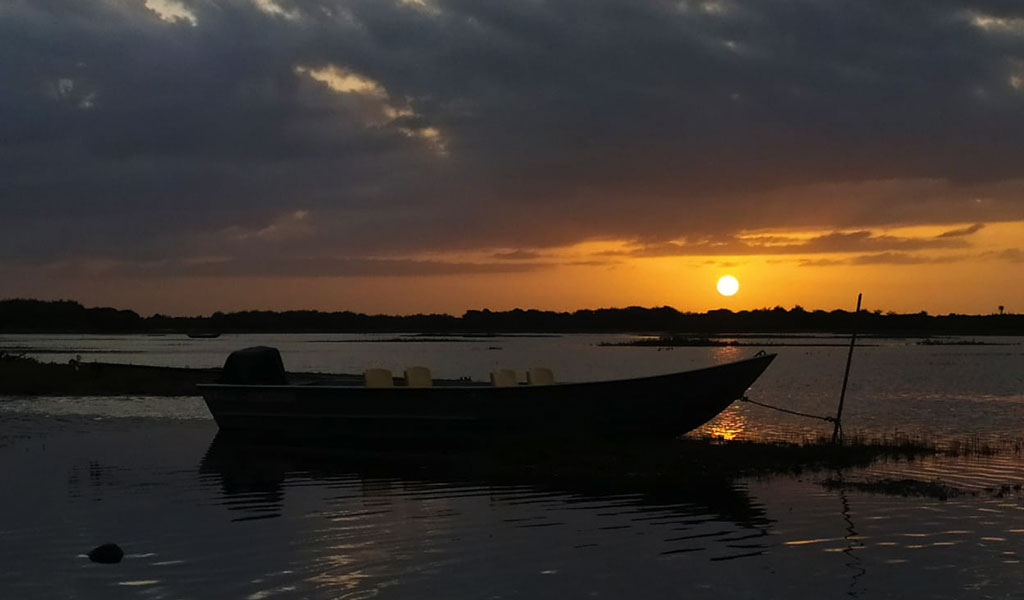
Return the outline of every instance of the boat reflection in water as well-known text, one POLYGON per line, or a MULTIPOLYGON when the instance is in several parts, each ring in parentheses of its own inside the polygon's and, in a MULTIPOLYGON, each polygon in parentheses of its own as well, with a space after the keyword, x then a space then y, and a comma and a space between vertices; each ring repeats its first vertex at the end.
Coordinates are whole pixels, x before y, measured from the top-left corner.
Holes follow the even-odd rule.
POLYGON ((320 504, 326 518, 349 526, 368 518, 375 526, 363 531, 364 539, 350 540, 353 530, 345 530, 346 543, 378 543, 381 529, 417 530, 410 525, 433 520, 437 531, 450 528, 474 530, 474 535, 501 535, 507 524, 553 527, 575 522, 568 534, 574 546, 588 543, 589 535, 577 535, 581 530, 606 531, 631 528, 663 534, 657 554, 711 550, 717 560, 760 552, 756 539, 763 536, 770 522, 761 506, 753 502, 742 484, 707 472, 644 472, 643 464, 617 464, 606 452, 575 448, 499 449, 426 453, 369 451, 284 437, 255 436, 221 431, 213 440, 199 467, 206 480, 220 484, 222 501, 241 521, 294 515, 293 510, 312 501, 320 504), (307 497, 316 490, 330 494, 327 504, 307 497), (365 513, 368 506, 386 506, 389 510, 372 516, 365 513), (727 541, 747 540, 738 546, 727 541))

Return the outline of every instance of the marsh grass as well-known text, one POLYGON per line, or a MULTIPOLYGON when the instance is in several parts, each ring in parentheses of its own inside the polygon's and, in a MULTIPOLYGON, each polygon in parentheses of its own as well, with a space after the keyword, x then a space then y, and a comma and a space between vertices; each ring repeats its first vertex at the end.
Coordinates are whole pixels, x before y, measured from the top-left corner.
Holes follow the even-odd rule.
MULTIPOLYGON (((985 458, 1010 454, 1019 457, 1022 447, 1021 439, 995 441, 977 436, 969 436, 942 441, 896 432, 890 436, 870 438, 860 435, 851 436, 844 440, 843 446, 854 449, 856 453, 878 451, 876 461, 882 461, 896 457, 912 460, 927 456, 956 459, 961 458, 985 458)), ((977 489, 963 489, 938 479, 926 480, 906 478, 872 477, 848 479, 839 471, 834 475, 819 482, 824 488, 832 490, 853 490, 870 493, 897 496, 930 498, 943 501, 964 496, 985 496, 999 498, 1020 495, 1024 487, 1021 483, 1009 483, 977 489)), ((830 439, 822 437, 806 443, 812 447, 831 443, 830 439)))
POLYGON ((710 437, 685 437, 674 440, 658 441, 596 441, 583 439, 553 443, 536 441, 491 447, 485 455, 494 465, 532 465, 536 470, 557 476, 583 477, 587 476, 638 479, 679 479, 710 477, 734 478, 778 474, 787 474, 863 467, 882 460, 912 460, 925 456, 935 455, 938 451, 934 446, 925 445, 908 438, 892 440, 848 440, 839 446, 825 439, 796 442, 723 440, 710 437))
MULTIPOLYGON (((910 435, 896 431, 892 435, 870 438, 857 434, 848 439, 847 443, 914 447, 932 450, 935 455, 953 458, 982 457, 988 457, 1011 454, 1019 456, 1024 448, 1024 438, 994 439, 976 435, 972 435, 949 439, 938 440, 929 438, 923 435, 910 435)), ((824 438, 818 438, 817 443, 823 443, 828 440, 824 438)))
MULTIPOLYGON (((1011 454, 1019 456, 1024 448, 1024 438, 995 440, 981 436, 974 435, 948 439, 934 439, 922 434, 910 434, 896 430, 892 433, 879 435, 869 435, 859 432, 846 435, 838 445, 851 454, 876 453, 879 459, 910 458, 932 455, 954 458, 977 457, 988 457, 1011 454)), ((806 436, 796 441, 784 440, 768 440, 751 442, 755 444, 763 443, 787 445, 794 444, 807 448, 810 453, 816 447, 826 455, 834 451, 824 449, 834 446, 830 436, 823 435, 814 437, 806 436)), ((710 436, 703 436, 695 439, 706 439, 712 442, 726 443, 710 436)))
MULTIPOLYGON (((767 441, 727 440, 706 436, 692 436, 666 441, 577 442, 568 444, 527 444, 494 448, 488 456, 491 465, 526 465, 542 477, 582 480, 595 479, 627 480, 653 487, 679 485, 710 479, 769 478, 773 476, 824 473, 837 474, 883 462, 905 461, 909 462, 931 457, 943 458, 988 457, 1007 452, 1020 452, 1020 440, 999 444, 973 437, 944 442, 896 432, 885 436, 848 435, 841 444, 833 444, 830 437, 807 438, 797 441, 767 441)), ((842 487, 877 493, 945 499, 975 492, 966 492, 944 482, 909 479, 889 479, 846 481, 841 478, 824 480, 823 485, 831 489, 842 487)), ((1020 491, 1020 485, 1011 484, 989 490, 992 494, 1020 491)))

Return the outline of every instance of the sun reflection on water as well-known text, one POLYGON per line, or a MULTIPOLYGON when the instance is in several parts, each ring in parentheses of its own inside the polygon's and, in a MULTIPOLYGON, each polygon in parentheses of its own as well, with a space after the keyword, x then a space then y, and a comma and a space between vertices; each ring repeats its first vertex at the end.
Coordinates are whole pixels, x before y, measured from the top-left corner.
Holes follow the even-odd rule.
POLYGON ((727 440, 733 440, 741 437, 747 429, 747 425, 746 418, 741 414, 735 411, 729 411, 716 418, 710 425, 709 432, 710 436, 716 439, 727 440))
MULTIPOLYGON (((747 348, 732 346, 717 346, 712 349, 712 357, 715 364, 719 364, 738 360, 748 354, 747 348)), ((732 340, 724 340, 728 341, 732 340)))

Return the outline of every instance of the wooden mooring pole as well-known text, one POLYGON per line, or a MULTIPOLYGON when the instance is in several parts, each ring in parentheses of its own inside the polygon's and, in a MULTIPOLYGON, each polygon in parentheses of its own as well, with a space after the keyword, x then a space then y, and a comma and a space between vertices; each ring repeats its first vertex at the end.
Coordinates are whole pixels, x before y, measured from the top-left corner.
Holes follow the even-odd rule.
POLYGON ((862 293, 858 293, 856 309, 853 320, 853 327, 844 376, 837 412, 834 422, 834 429, 832 438, 832 442, 836 443, 841 440, 842 429, 841 424, 842 414, 851 365, 853 352, 855 346, 857 335, 857 326, 861 307, 862 293))

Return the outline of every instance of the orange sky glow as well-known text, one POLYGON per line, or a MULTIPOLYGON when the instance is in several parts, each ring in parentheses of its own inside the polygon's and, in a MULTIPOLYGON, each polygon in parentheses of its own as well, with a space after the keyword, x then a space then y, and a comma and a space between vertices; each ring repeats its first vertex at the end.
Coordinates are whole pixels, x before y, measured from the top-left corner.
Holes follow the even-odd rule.
MULTIPOLYGON (((800 305, 808 309, 850 308, 859 292, 865 293, 865 307, 884 311, 983 314, 997 311, 999 305, 1012 312, 1024 311, 1024 261, 1015 249, 1024 236, 1024 221, 989 224, 966 236, 969 242, 905 253, 864 254, 855 252, 638 256, 636 244, 625 240, 590 241, 565 247, 539 249, 508 260, 524 267, 522 271, 463 274, 319 277, 115 277, 98 287, 93 277, 25 277, 13 287, 14 295, 77 299, 87 304, 132 308, 143 313, 206 314, 217 310, 274 309, 352 310, 369 313, 409 314, 439 312, 459 314, 468 309, 533 308, 551 310, 609 307, 669 305, 683 311, 699 312, 720 308, 737 310, 800 305), (717 279, 728 273, 738 278, 741 288, 735 296, 725 298, 716 291, 717 279)), ((969 228, 970 224, 905 227, 875 231, 872 235, 909 240, 934 240, 947 231, 969 228)), ((434 253, 408 257, 412 260, 481 264, 494 260, 495 249, 472 252, 434 253)), ((749 238, 784 240, 813 239, 824 232, 772 230, 746 233, 749 238)), ((94 275, 102 275, 104 266, 96 264, 94 275)), ((496 253, 515 257, 510 248, 496 253)))
POLYGON ((0 10, 0 46, 5 68, 0 83, 0 298, 68 299, 151 314, 192 315, 247 309, 314 309, 399 314, 521 308, 557 310, 666 305, 685 311, 801 306, 808 310, 851 308, 859 292, 873 311, 981 314, 1024 311, 1024 3, 917 2, 911 11, 891 1, 773 3, 604 0, 581 13, 578 2, 400 2, 233 0, 51 0, 7 3, 0 10), (726 273, 739 279, 739 293, 722 297, 715 284, 726 273))

